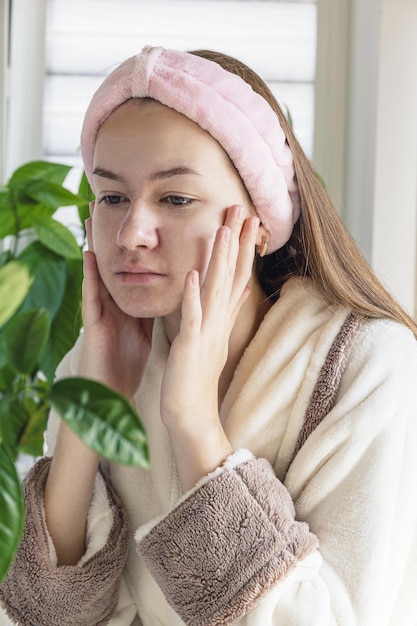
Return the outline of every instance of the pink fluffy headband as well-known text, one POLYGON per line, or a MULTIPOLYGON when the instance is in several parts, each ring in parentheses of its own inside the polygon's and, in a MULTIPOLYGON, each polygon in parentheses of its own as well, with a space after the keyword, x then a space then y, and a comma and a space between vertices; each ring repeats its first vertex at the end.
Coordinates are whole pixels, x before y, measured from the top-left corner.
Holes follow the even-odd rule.
POLYGON ((186 116, 212 135, 227 153, 240 175, 263 224, 270 234, 268 254, 281 247, 288 241, 299 214, 299 197, 294 175, 292 155, 276 114, 263 97, 256 93, 249 84, 236 75, 225 70, 218 64, 190 53, 164 49, 160 47, 145 47, 141 53, 126 60, 105 79, 94 95, 87 110, 81 134, 81 151, 87 176, 91 185, 95 142, 99 128, 115 109, 131 98, 152 98, 186 116))

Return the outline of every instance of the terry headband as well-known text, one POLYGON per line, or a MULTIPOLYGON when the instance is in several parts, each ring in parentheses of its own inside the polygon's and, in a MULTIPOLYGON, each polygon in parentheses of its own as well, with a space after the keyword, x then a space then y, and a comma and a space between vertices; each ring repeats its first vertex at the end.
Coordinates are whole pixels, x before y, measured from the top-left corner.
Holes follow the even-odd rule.
POLYGON ((243 181, 260 219, 269 234, 268 253, 275 251, 287 242, 299 215, 299 197, 295 179, 292 155, 276 114, 264 98, 255 92, 250 85, 238 76, 225 70, 216 63, 190 53, 155 47, 145 47, 141 53, 126 60, 108 75, 93 96, 85 116, 81 136, 81 152, 87 177, 94 190, 92 176, 95 143, 99 129, 115 109, 131 98, 152 98, 186 116, 215 138, 228 155, 243 181))

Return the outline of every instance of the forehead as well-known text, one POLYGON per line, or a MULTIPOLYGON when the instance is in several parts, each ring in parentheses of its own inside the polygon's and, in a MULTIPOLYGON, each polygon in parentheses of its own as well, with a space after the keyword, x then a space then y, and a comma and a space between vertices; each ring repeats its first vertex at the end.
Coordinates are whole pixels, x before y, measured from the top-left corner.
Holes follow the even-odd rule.
POLYGON ((149 158, 155 156, 162 158, 169 155, 187 159, 197 162, 205 162, 225 166, 237 176, 236 170, 223 148, 210 134, 184 115, 154 100, 147 99, 131 99, 124 103, 111 114, 99 129, 94 151, 95 161, 98 154, 100 159, 109 157, 122 158, 129 148, 136 153, 142 150, 145 157, 149 158))
POLYGON ((97 135, 98 140, 104 133, 123 133, 126 129, 130 133, 134 133, 147 135, 158 131, 161 135, 165 133, 177 134, 186 133, 194 140, 198 137, 207 141, 215 142, 222 151, 223 149, 213 137, 194 122, 175 110, 149 98, 142 99, 132 98, 121 105, 107 118, 100 128, 97 135))

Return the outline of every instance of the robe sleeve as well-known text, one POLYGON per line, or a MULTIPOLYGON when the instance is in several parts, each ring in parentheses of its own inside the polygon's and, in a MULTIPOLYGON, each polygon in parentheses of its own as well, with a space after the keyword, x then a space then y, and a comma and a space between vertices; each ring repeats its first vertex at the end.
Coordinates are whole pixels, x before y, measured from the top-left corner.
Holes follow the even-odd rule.
POLYGON ((296 521, 293 503, 285 487, 277 480, 270 464, 265 459, 255 459, 247 450, 238 450, 221 468, 202 480, 193 490, 184 496, 173 511, 149 528, 142 528, 137 535, 139 552, 167 598, 187 625, 197 626, 234 623, 257 604, 279 581, 284 579, 304 558, 317 548, 318 542, 305 523, 296 521))
MULTIPOLYGON (((26 509, 26 518, 24 534, 10 570, 6 579, 0 588, 0 600, 10 618, 23 626, 80 626, 99 626, 107 623, 117 604, 122 573, 127 558, 128 540, 128 527, 127 516, 116 494, 106 487, 102 479, 98 479, 96 489, 101 490, 100 499, 104 497, 103 488, 108 500, 108 516, 111 521, 108 535, 102 546, 90 546, 88 540, 86 554, 76 566, 57 566, 53 545, 45 523, 43 501, 43 491, 50 464, 49 457, 39 461, 28 474, 24 486, 26 509)), ((90 529, 96 522, 93 511, 96 505, 93 501, 90 511, 90 529)))
POLYGON ((273 467, 266 461, 239 450, 220 468, 205 478, 189 492, 163 517, 139 529, 136 534, 137 549, 170 604, 188 626, 210 626, 238 624, 242 626, 398 626, 416 626, 417 606, 415 602, 417 530, 417 347, 411 333, 401 325, 382 320, 365 324, 355 341, 334 406, 301 448, 289 467, 284 483, 278 479, 273 467))
MULTIPOLYGON (((57 566, 56 552, 45 522, 43 497, 44 487, 56 441, 60 420, 51 410, 45 442, 45 457, 38 461, 24 481, 24 489, 26 513, 25 530, 18 550, 7 577, 0 587, 0 604, 8 617, 0 617, 0 626, 6 619, 23 626, 96 626, 107 623, 114 611, 124 615, 118 622, 125 624, 131 623, 132 617, 136 612, 121 579, 127 557, 129 528, 127 515, 117 495, 98 472, 87 520, 86 551, 76 566, 57 566)), ((67 354, 57 370, 57 378, 71 375, 77 355, 77 344, 75 350, 67 354)))

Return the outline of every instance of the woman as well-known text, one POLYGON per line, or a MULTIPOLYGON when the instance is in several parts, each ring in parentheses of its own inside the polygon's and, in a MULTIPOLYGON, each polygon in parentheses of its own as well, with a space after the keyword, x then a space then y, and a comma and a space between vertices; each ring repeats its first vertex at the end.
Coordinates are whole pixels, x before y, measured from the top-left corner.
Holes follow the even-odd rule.
POLYGON ((49 454, 32 471, 25 486, 28 514, 24 538, 0 596, 8 616, 19 624, 56 625, 216 625, 415 625, 417 613, 413 596, 416 581, 415 556, 417 533, 416 456, 417 356, 414 323, 385 292, 358 253, 267 87, 248 67, 225 55, 204 51, 189 53, 150 48, 125 62, 106 79, 93 98, 85 117, 81 143, 85 169, 96 196, 89 223, 83 294, 84 333, 57 373, 95 377, 132 399, 147 428, 151 458, 150 472, 104 463, 52 414, 47 435, 49 454))

